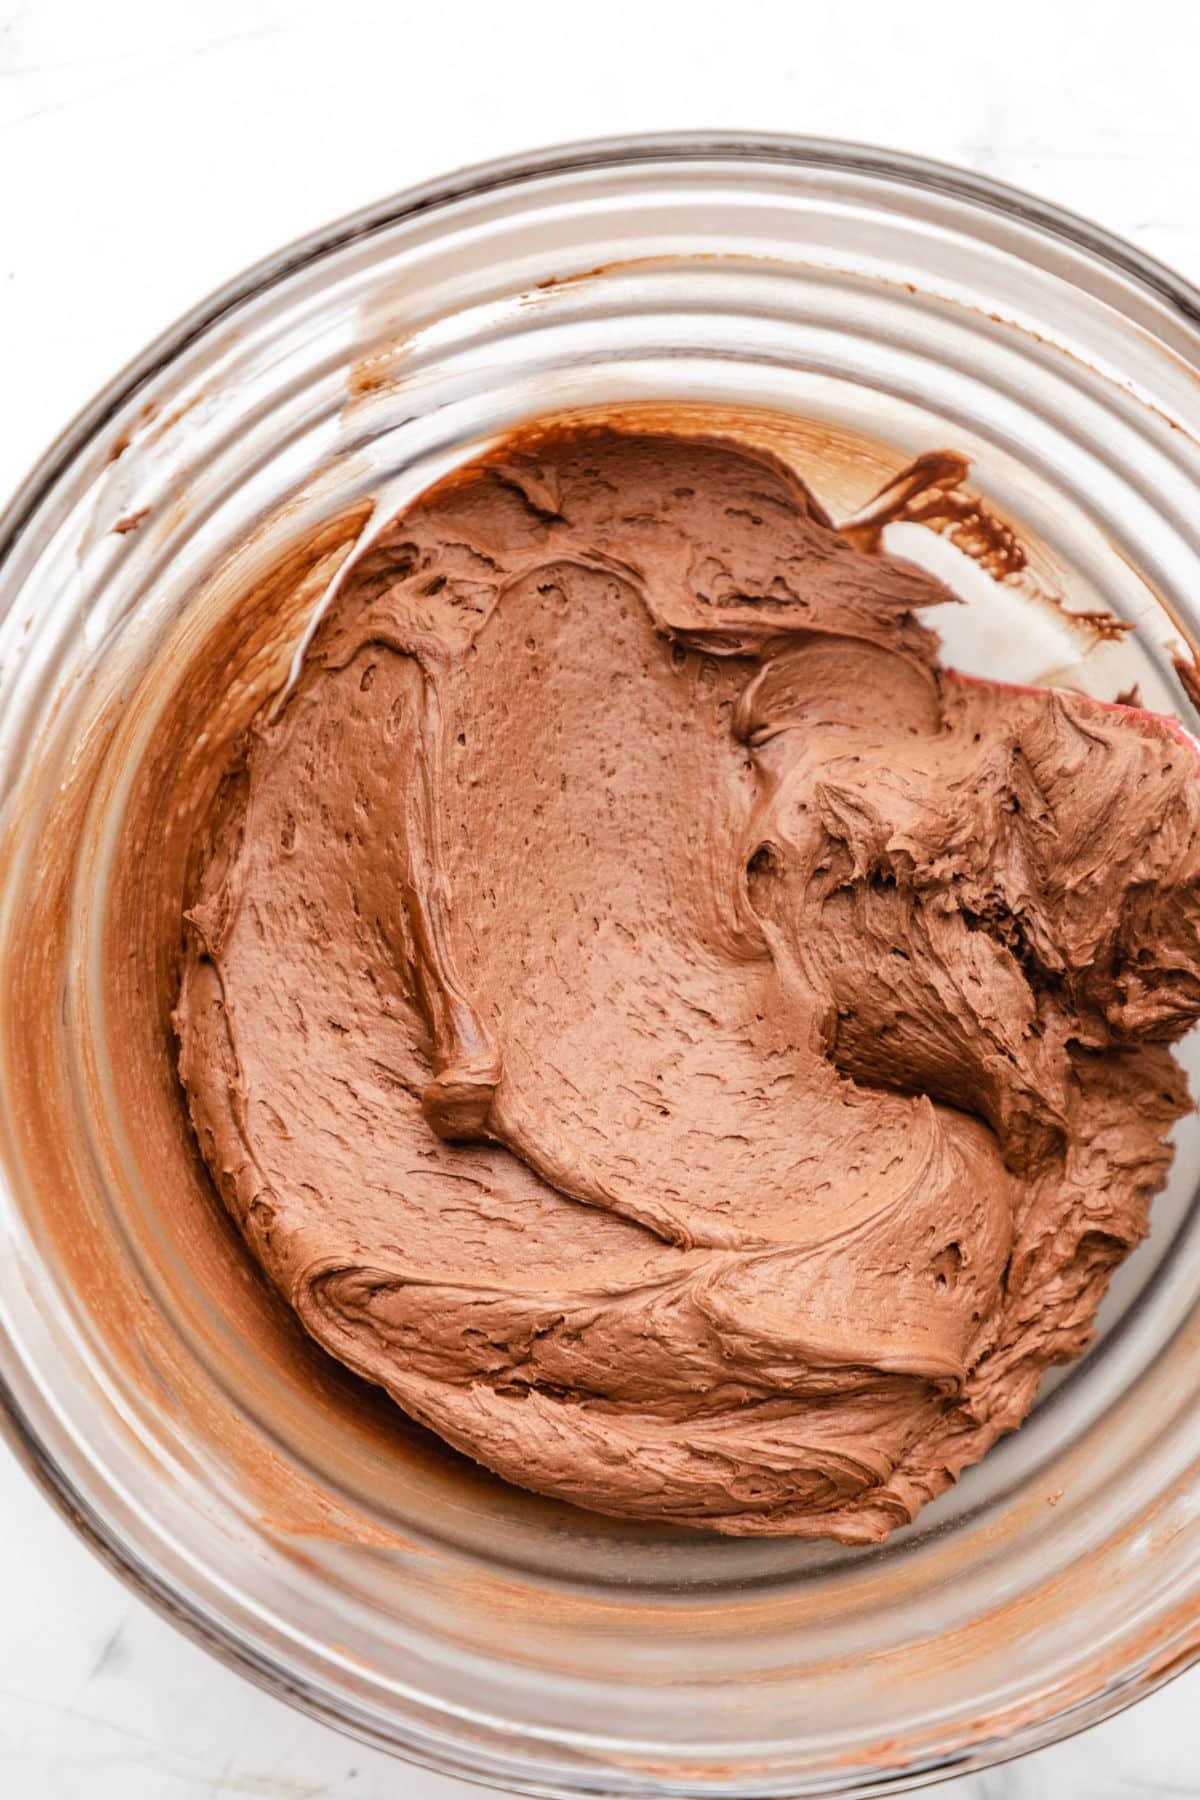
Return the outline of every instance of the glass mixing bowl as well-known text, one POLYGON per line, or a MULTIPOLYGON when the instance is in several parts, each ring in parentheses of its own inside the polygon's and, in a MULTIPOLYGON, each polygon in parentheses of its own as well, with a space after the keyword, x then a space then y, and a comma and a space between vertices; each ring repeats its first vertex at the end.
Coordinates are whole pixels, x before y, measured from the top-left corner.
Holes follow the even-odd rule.
POLYGON ((945 627, 951 661, 1011 680, 1069 683, 1106 698, 1127 687, 1196 728, 1191 647, 1200 629, 1200 296, 1162 267, 1084 223, 988 181, 880 151, 792 139, 691 135, 586 145, 470 171, 386 202, 267 261, 182 321, 94 402, 40 464, 0 522, 0 1158, 0 1370, 10 1435, 50 1494, 119 1573, 218 1654, 296 1705, 412 1759, 532 1794, 865 1794, 988 1764, 1099 1719, 1194 1659, 1200 1646, 1200 1137, 1187 1119, 1151 1236, 1114 1283, 1091 1355, 1047 1387, 1028 1422, 905 1531, 876 1549, 718 1537, 603 1519, 510 1488, 441 1446, 313 1348, 260 1280, 197 1167, 174 1079, 168 1018, 186 864, 173 845, 207 803, 199 773, 284 675, 313 604, 357 537, 446 468, 531 416, 602 408, 738 433, 789 455, 836 513, 850 511, 915 452, 948 447, 972 458, 972 487, 1022 534, 1032 578, 1020 593, 990 581, 954 546, 916 525, 894 526, 895 548, 937 566, 969 602, 945 627), (221 643, 226 700, 216 716, 191 717, 187 670, 221 643), (1073 615, 1108 609, 1134 629, 1114 639, 1073 615), (143 953, 115 955, 115 923, 132 923, 143 953))

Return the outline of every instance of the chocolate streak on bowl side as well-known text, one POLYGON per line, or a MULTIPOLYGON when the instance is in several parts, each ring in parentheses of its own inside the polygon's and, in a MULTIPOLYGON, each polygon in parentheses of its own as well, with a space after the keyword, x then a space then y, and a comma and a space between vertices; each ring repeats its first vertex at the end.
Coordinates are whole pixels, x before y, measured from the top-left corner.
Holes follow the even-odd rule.
MULTIPOLYGON (((214 626, 196 625, 185 645, 129 698, 117 672, 108 701, 99 694, 46 828, 37 830, 38 856, 13 953, 6 961, 2 1028, 11 1109, 38 1163, 28 1169, 49 1250, 104 1329, 100 1353, 121 1363, 160 1407, 214 1433, 241 1487, 277 1528, 293 1534, 326 1533, 360 1543, 385 1541, 370 1523, 345 1511, 273 1449, 206 1378, 174 1330, 165 1330, 153 1294, 129 1280, 127 1254, 97 1186, 95 1156, 110 1168, 122 1167, 124 1151, 115 1129, 134 1133, 141 1177, 170 1216, 173 1248, 166 1251, 152 1217, 129 1208, 119 1223, 147 1262, 167 1269, 182 1252, 191 1277, 220 1297, 220 1327, 238 1334, 266 1382, 293 1373, 330 1408, 353 1407, 370 1430, 371 1396, 305 1337, 261 1278, 222 1216, 195 1148, 167 1046, 179 975, 181 899, 187 892, 201 826, 235 742, 287 669, 279 645, 301 622, 366 521, 361 507, 337 518, 251 577, 244 568, 218 572, 213 587, 237 592, 214 626), (97 897, 103 884, 94 870, 77 871, 89 813, 110 804, 124 738, 161 699, 168 695, 127 794, 106 932, 104 993, 120 1028, 110 1094, 99 1090, 94 1066, 85 1067, 89 1139, 62 1097, 71 1090, 57 1024, 84 1000, 69 954, 73 887, 97 897)), ((32 830, 19 814, 9 821, 9 842, 32 830)), ((147 1479, 173 1480, 171 1472, 156 1467, 147 1479)), ((87 1043, 89 1031, 75 1021, 75 1040, 87 1043)))
POLYGON ((525 433, 413 504, 358 565, 321 624, 283 714, 243 738, 209 823, 176 1016, 183 1079, 203 1156, 256 1256, 317 1341, 451 1443, 517 1484, 603 1511, 748 1533, 882 1539, 1024 1417, 1046 1366, 1081 1353, 1112 1269, 1143 1233, 1187 1091, 1167 1046, 1200 1017, 1200 786, 1194 749, 1162 721, 1072 695, 956 680, 915 612, 951 597, 934 579, 843 532, 782 462, 730 442, 600 429, 525 433))

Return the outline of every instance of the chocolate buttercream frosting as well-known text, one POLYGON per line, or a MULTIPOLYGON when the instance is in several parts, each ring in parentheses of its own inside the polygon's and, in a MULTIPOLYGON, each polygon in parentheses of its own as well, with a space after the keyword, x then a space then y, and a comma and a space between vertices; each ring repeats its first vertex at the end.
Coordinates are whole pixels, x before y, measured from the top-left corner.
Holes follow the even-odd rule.
POLYGON ((178 1007, 179 1066, 202 1155, 252 1251, 316 1340, 445 1439, 511 1481, 601 1511, 719 1529, 875 1541, 905 1522, 1027 1413, 1046 1367, 1081 1353, 1112 1270, 1143 1234, 1188 1094, 1168 1045, 1200 1016, 1200 784, 1195 746, 1173 722, 1070 694, 972 681, 943 668, 921 610, 952 598, 932 577, 883 553, 876 517, 839 530, 797 476, 771 456, 713 438, 564 427, 513 441, 420 497, 355 565, 319 623, 287 700, 249 733, 213 807, 189 920, 178 1007))

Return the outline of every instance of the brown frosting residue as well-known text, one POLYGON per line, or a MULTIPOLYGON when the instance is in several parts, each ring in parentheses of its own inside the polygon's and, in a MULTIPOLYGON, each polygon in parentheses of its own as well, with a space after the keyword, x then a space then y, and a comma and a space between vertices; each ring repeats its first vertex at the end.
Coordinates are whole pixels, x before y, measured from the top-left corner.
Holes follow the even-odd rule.
POLYGON ((176 1016, 182 1076, 202 1153, 248 1244, 314 1338, 444 1438, 513 1482, 593 1508, 720 1529, 875 1541, 906 1521, 1027 1413, 1045 1368, 1082 1352, 1111 1271, 1141 1235, 1170 1158, 1165 1133, 1189 1102, 1168 1045, 1200 1016, 1200 787, 1195 746, 1170 722, 1067 694, 969 681, 944 670, 916 610, 951 598, 935 580, 836 527, 796 476, 773 457, 718 440, 584 428, 527 437, 459 473, 416 502, 359 562, 321 622, 285 707, 248 733, 208 821, 176 1016))

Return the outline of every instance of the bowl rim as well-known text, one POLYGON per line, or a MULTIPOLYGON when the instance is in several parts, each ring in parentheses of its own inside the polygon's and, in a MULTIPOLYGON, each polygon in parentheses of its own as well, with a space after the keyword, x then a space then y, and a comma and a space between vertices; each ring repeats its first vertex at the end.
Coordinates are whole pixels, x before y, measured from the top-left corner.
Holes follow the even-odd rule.
MULTIPOLYGON (((186 349, 222 320, 323 258, 422 214, 524 183, 642 163, 670 166, 710 161, 741 162, 861 177, 947 198, 1019 223, 1088 256, 1136 283, 1200 333, 1200 287, 1114 232, 1024 189, 940 160, 851 140, 737 129, 686 130, 591 137, 476 162, 394 192, 301 236, 243 269, 177 318, 100 388, 55 437, 0 509, 0 573, 48 494, 105 426, 186 349)), ((45 1496, 107 1567, 169 1623, 258 1687, 346 1734, 413 1763, 481 1786, 498 1780, 458 1755, 444 1739, 433 1753, 418 1736, 401 1733, 387 1742, 204 1612, 201 1605, 160 1578, 89 1500, 35 1429, 0 1366, 0 1433, 45 1496)), ((1009 1739, 964 1746, 937 1763, 868 1777, 859 1793, 906 1790, 1009 1761, 1069 1737, 1125 1709, 1200 1661, 1200 1628, 1183 1645, 1160 1644, 1160 1659, 1134 1676, 1116 1674, 1087 1698, 1028 1712, 1009 1739)), ((534 1781, 520 1791, 552 1794, 561 1790, 534 1781)))

